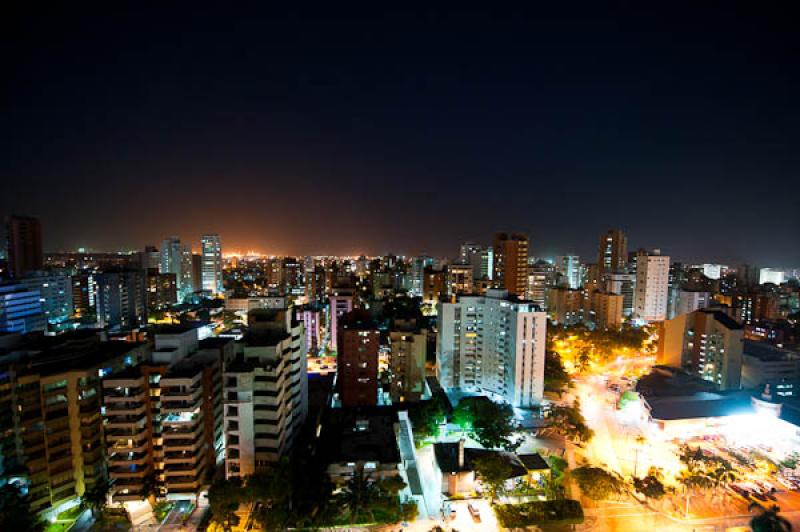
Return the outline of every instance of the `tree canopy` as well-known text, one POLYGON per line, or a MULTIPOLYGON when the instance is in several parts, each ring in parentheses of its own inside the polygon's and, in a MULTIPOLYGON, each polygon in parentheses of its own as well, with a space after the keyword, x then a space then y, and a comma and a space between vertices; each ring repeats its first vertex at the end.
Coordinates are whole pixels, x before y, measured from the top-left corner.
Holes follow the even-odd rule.
POLYGON ((504 457, 497 453, 492 453, 475 460, 474 465, 475 475, 489 491, 490 497, 493 500, 503 493, 503 487, 506 480, 512 475, 512 468, 510 463, 504 457))
POLYGON ((490 449, 500 448, 511 451, 519 447, 521 442, 512 438, 518 427, 514 417, 513 408, 507 404, 496 403, 484 397, 472 397, 462 399, 454 410, 453 415, 453 422, 457 424, 483 446, 490 449))
POLYGON ((588 466, 583 466, 573 470, 572 475, 578 483, 579 487, 586 496, 594 500, 605 500, 617 497, 624 492, 625 486, 623 481, 616 475, 601 468, 588 466))

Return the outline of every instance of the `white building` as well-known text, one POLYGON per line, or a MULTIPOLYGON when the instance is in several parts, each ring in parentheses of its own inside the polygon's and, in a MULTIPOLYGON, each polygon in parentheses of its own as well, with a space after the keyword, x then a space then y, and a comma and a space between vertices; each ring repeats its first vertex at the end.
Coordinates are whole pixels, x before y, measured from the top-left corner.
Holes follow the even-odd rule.
POLYGON ((667 316, 668 290, 669 284, 669 271, 670 257, 661 255, 659 249, 648 252, 641 250, 637 253, 636 274, 636 282, 634 294, 634 313, 640 318, 648 322, 665 320, 667 316))
POLYGON ((255 310, 249 314, 249 331, 242 344, 238 345, 236 359, 224 369, 224 428, 226 436, 226 477, 245 477, 260 471, 286 454, 300 430, 308 412, 308 391, 303 324, 295 319, 292 310, 269 310, 255 310))
POLYGON ((543 395, 543 385, 546 333, 546 313, 536 310, 531 302, 510 299, 506 290, 490 289, 485 296, 462 296, 454 303, 443 303, 438 346, 438 360, 440 367, 440 379, 443 387, 495 394, 514 406, 527 407, 539 404, 543 395))
POLYGON ((761 268, 759 272, 759 284, 772 283, 778 285, 782 284, 784 280, 784 273, 783 271, 770 268, 761 268))
POLYGON ((710 279, 718 280, 722 277, 722 272, 727 269, 727 266, 719 264, 703 264, 699 266, 705 276, 710 279))
POLYGON ((222 266, 222 257, 220 237, 216 234, 206 234, 201 236, 201 250, 202 256, 201 277, 202 289, 210 292, 213 294, 218 294, 223 292, 222 266))
POLYGON ((690 290, 679 290, 677 294, 677 300, 675 308, 675 316, 685 314, 704 308, 708 307, 711 301, 711 297, 710 292, 690 290))

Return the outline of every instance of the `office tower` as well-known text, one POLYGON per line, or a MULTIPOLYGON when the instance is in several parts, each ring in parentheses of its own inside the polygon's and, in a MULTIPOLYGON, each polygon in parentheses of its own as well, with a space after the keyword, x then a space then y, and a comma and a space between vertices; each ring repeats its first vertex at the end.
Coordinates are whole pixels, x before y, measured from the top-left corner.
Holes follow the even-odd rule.
POLYGON ((211 338, 198 342, 197 329, 175 326, 167 326, 155 331, 155 347, 150 360, 104 377, 102 387, 109 472, 112 483, 111 498, 116 502, 144 499, 149 485, 159 497, 196 502, 197 496, 209 486, 217 465, 223 462, 222 368, 225 361, 233 356, 234 348, 232 339, 211 338))
POLYGON ((495 236, 494 247, 494 268, 493 279, 495 287, 507 290, 510 295, 522 298, 526 294, 527 286, 528 242, 527 236, 517 233, 511 234, 499 233, 495 236))
POLYGON ((378 358, 380 343, 380 333, 375 323, 366 311, 356 310, 344 316, 342 320, 342 325, 338 339, 339 345, 337 356, 337 389, 342 406, 347 407, 376 405, 378 400, 378 358))
POLYGON ((39 289, 30 289, 21 284, 12 282, 7 284, 0 284, 0 332, 17 332, 23 334, 39 331, 45 331, 47 322, 41 303, 41 295, 39 289))
POLYGON ((424 271, 424 278, 422 298, 424 303, 435 304, 446 294, 447 286, 447 270, 440 269, 436 269, 432 266, 427 266, 424 271))
POLYGON ((322 355, 325 326, 325 313, 322 306, 315 302, 296 308, 296 319, 302 322, 306 336, 306 351, 309 356, 313 356, 322 355))
POLYGON ((301 263, 296 260, 298 259, 291 257, 287 257, 282 260, 282 277, 284 281, 284 287, 286 295, 302 295, 304 283, 302 272, 303 271, 301 263))
POLYGON ((202 280, 202 290, 207 291, 215 295, 223 292, 222 261, 221 241, 219 235, 215 234, 206 234, 201 237, 202 270, 201 274, 202 280))
POLYGON ((568 326, 578 324, 583 320, 584 300, 583 290, 579 289, 573 289, 566 286, 552 287, 548 291, 547 314, 554 323, 564 326, 568 326))
POLYGON ((193 262, 191 248, 182 244, 180 240, 176 237, 170 237, 162 242, 161 251, 161 258, 160 273, 170 273, 175 274, 179 300, 181 301, 193 292, 193 262))
POLYGON ((43 258, 41 226, 38 219, 30 217, 11 216, 7 218, 8 270, 12 277, 21 277, 32 271, 41 270, 43 266, 43 258))
POLYGON ((104 429, 101 414, 101 378, 108 372, 136 364, 148 356, 149 350, 146 345, 126 342, 103 342, 93 333, 79 332, 64 334, 54 346, 53 339, 26 344, 16 357, 0 364, 0 403, 2 410, 3 436, 7 444, 2 447, 3 468, 14 468, 26 480, 31 510, 45 517, 56 516, 62 503, 73 503, 107 475, 104 447, 104 429))
POLYGON ((353 295, 345 292, 340 295, 335 295, 329 296, 329 324, 330 322, 329 335, 330 340, 329 347, 330 351, 337 351, 339 344, 339 334, 341 327, 341 321, 344 315, 353 310, 353 295))
POLYGON ((427 350, 427 331, 414 326, 397 324, 389 333, 390 347, 390 358, 389 362, 390 376, 390 395, 393 403, 404 402, 415 402, 421 400, 424 390, 426 348, 427 350))
POLYGON ((611 229, 600 236, 598 252, 598 272, 600 277, 607 273, 619 272, 623 271, 627 261, 627 237, 620 229, 611 229))
POLYGON ((243 478, 261 472, 290 451, 295 438, 299 434, 308 411, 308 383, 303 324, 294 318, 291 310, 258 310, 248 313, 249 330, 244 339, 241 353, 237 353, 235 361, 226 366, 224 378, 224 417, 226 440, 226 476, 243 478))
POLYGON ((161 258, 161 254, 157 248, 153 246, 146 246, 142 255, 142 264, 141 268, 146 271, 152 269, 160 270, 161 258))
POLYGON ((768 283, 772 283, 778 285, 782 284, 784 280, 784 271, 771 268, 761 268, 759 271, 759 284, 762 285, 768 283))
POLYGON ((546 336, 546 314, 539 311, 529 302, 522 302, 510 297, 505 290, 491 289, 486 296, 460 296, 455 303, 443 303, 442 308, 438 347, 438 358, 442 386, 492 394, 517 407, 530 407, 540 404, 543 394, 544 367, 546 336))
POLYGON ((715 384, 719 390, 739 389, 742 369, 742 352, 743 328, 741 324, 719 309, 702 309, 690 313, 681 315, 660 324, 657 360, 659 364, 682 368, 689 372, 715 384))
POLYGON ((481 257, 480 278, 483 279, 493 280, 494 272, 495 254, 494 249, 490 246, 482 249, 481 253, 481 257))
POLYGON ((100 273, 94 276, 96 284, 96 306, 97 322, 101 327, 118 328, 122 330, 140 327, 147 322, 146 307, 146 291, 144 275, 140 270, 119 270, 100 273))
POLYGON ((668 256, 661 255, 659 250, 648 251, 640 250, 636 257, 636 281, 634 297, 634 314, 646 322, 663 321, 667 315, 667 301, 669 281, 669 268, 670 260, 668 256))
POLYGON ((30 291, 39 291, 41 306, 48 323, 56 326, 70 319, 73 314, 72 281, 70 276, 62 274, 47 274, 39 273, 16 280, 30 291))
POLYGON ((305 294, 309 302, 324 302, 325 298, 325 270, 323 266, 319 265, 315 265, 305 271, 305 294))
POLYGON ((617 329, 621 327, 623 322, 623 307, 624 297, 620 294, 609 293, 602 291, 596 290, 591 292, 588 298, 590 319, 598 328, 607 329, 617 329))
POLYGON ((148 315, 164 310, 177 303, 177 293, 176 278, 175 274, 169 273, 159 273, 158 269, 151 268, 146 271, 146 303, 148 315))
POLYGON ((633 314, 634 291, 636 280, 636 275, 631 273, 613 273, 605 275, 604 289, 606 292, 620 294, 623 296, 623 316, 629 316, 633 314))
POLYGON ((423 296, 424 277, 425 269, 433 266, 434 260, 432 257, 426 256, 419 256, 412 259, 411 278, 411 288, 409 292, 412 296, 419 297, 423 296))
POLYGON ((447 294, 450 296, 461 294, 469 294, 473 293, 473 266, 470 264, 461 264, 458 263, 447 266, 447 294))
POLYGON ((569 255, 565 256, 560 256, 556 257, 555 265, 557 277, 557 281, 560 286, 567 286, 568 288, 577 289, 581 287, 581 264, 578 256, 574 255, 569 255))
POLYGON ((553 285, 555 276, 555 267, 550 263, 543 260, 538 260, 528 266, 528 285, 527 298, 534 303, 541 309, 545 308, 547 301, 547 289, 553 285))

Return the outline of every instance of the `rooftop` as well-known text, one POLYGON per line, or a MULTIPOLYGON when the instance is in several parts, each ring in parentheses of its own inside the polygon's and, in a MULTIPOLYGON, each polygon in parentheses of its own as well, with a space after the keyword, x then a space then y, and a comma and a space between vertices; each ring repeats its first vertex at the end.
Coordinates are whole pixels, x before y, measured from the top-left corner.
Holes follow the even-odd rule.
POLYGON ((396 411, 390 408, 375 407, 371 408, 342 408, 329 411, 322 429, 320 449, 324 449, 327 454, 328 463, 370 461, 385 464, 399 463, 401 459, 394 426, 398 420, 396 411))
POLYGON ((449 442, 447 443, 434 443, 434 452, 436 461, 442 473, 450 473, 469 472, 474 471, 476 461, 481 459, 490 455, 499 455, 507 460, 511 468, 511 474, 508 478, 514 478, 526 475, 528 470, 514 453, 492 450, 473 448, 464 448, 464 457, 463 464, 459 464, 459 442, 449 442))

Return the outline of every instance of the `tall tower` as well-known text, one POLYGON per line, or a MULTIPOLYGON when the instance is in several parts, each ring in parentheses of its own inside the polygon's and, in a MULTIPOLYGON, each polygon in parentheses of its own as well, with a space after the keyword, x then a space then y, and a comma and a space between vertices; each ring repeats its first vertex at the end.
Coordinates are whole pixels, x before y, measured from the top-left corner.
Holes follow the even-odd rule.
POLYGON ((527 286, 528 239, 525 235, 517 233, 509 234, 499 233, 495 236, 494 245, 494 269, 493 280, 496 287, 507 290, 510 295, 525 297, 527 286))
POLYGON ((634 313, 640 318, 648 322, 665 320, 667 316, 667 305, 669 281, 669 268, 670 258, 660 254, 660 250, 654 250, 650 252, 641 249, 636 255, 636 280, 634 296, 634 313))
POLYGON ((193 291, 192 276, 192 255, 191 248, 181 243, 180 239, 176 237, 169 237, 162 242, 161 251, 161 258, 160 273, 173 273, 176 277, 176 285, 180 301, 193 291))
POLYGON ((622 271, 627 259, 627 237, 620 229, 611 229, 600 236, 598 251, 598 258, 597 263, 600 276, 609 273, 614 273, 622 271))
POLYGON ((203 290, 209 291, 213 294, 218 294, 223 292, 222 272, 222 260, 221 243, 219 235, 215 234, 206 234, 201 236, 202 260, 202 267, 201 274, 203 290))
POLYGON ((14 277, 22 277, 28 272, 43 269, 43 259, 41 225, 37 218, 17 216, 10 216, 7 220, 8 258, 9 273, 14 277))

